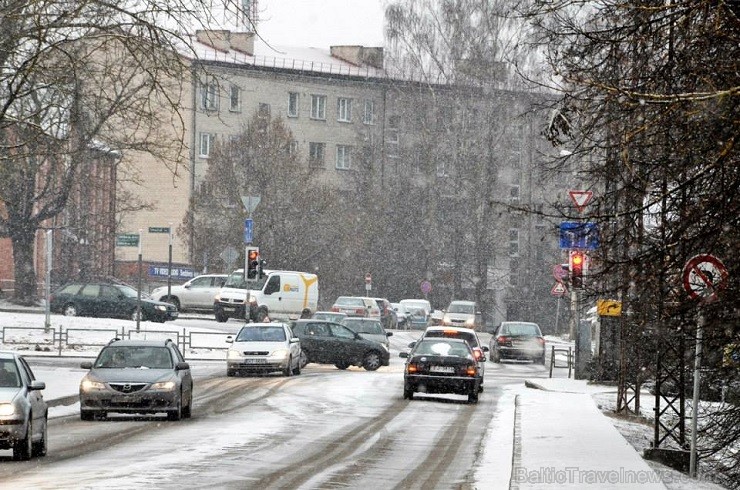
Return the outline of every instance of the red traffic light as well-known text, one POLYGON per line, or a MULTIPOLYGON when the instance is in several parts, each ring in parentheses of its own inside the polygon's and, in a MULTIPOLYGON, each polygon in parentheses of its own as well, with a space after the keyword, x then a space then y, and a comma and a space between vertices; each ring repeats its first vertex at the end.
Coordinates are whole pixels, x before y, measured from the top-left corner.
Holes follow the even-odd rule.
POLYGON ((583 276, 586 266, 587 258, 585 253, 581 251, 571 251, 569 258, 569 268, 572 287, 581 287, 581 279, 583 276))

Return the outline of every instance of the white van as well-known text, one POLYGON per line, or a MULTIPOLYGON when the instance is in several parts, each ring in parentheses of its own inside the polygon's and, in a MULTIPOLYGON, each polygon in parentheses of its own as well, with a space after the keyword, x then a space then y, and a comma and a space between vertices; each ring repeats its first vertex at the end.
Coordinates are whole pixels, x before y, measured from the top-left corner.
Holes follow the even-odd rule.
POLYGON ((264 321, 265 317, 275 320, 291 320, 310 315, 316 311, 318 302, 318 277, 314 274, 292 271, 267 271, 264 278, 253 281, 245 281, 243 269, 237 269, 229 275, 224 285, 214 299, 214 309, 215 319, 219 322, 224 322, 231 318, 245 319, 245 302, 248 292, 249 296, 249 319, 258 322, 264 321))

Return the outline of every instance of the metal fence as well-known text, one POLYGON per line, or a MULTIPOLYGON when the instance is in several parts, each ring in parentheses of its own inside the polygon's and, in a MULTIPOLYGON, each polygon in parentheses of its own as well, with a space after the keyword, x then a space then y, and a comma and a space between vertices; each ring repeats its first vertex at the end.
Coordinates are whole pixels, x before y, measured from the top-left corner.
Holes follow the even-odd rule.
POLYGON ((86 357, 95 357, 103 346, 107 345, 112 339, 173 340, 187 360, 225 360, 228 346, 226 339, 229 334, 218 332, 203 332, 171 329, 151 330, 123 326, 119 329, 111 328, 90 329, 57 327, 47 329, 43 327, 17 327, 5 326, 0 329, 0 344, 6 349, 21 351, 25 356, 86 357))

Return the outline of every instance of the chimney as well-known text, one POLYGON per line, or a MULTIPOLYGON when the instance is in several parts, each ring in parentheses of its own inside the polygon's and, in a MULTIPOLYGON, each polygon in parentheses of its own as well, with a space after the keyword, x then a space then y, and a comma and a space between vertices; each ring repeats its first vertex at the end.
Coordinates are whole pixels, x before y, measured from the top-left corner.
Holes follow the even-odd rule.
POLYGON ((227 30, 196 30, 196 38, 198 42, 209 46, 217 50, 227 52, 232 49, 246 54, 251 56, 254 55, 254 33, 248 32, 231 32, 227 30))
POLYGON ((367 65, 377 69, 383 69, 383 47, 345 46, 330 46, 330 52, 331 56, 353 64, 358 66, 367 65))

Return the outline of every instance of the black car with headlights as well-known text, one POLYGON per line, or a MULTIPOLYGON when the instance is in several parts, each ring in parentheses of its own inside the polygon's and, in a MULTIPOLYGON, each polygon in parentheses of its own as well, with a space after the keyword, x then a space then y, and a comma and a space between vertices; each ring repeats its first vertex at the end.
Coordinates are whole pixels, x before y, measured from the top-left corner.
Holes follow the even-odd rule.
POLYGON ((85 316, 119 318, 128 318, 136 321, 137 317, 142 321, 148 320, 163 323, 169 320, 175 320, 178 316, 178 310, 173 304, 153 300, 143 293, 140 297, 137 290, 127 285, 115 283, 94 281, 95 282, 73 282, 61 287, 52 293, 50 297, 50 311, 56 313, 61 313, 67 316, 85 316), (141 312, 139 316, 139 304, 141 312))
POLYGON ((468 396, 468 403, 477 403, 480 389, 479 367, 472 349, 464 340, 453 338, 424 338, 417 342, 410 352, 401 352, 399 356, 406 359, 404 374, 404 399, 413 399, 415 392, 430 394, 454 394, 468 396))
POLYGON ((340 369, 347 369, 350 365, 360 366, 369 371, 376 371, 380 366, 389 366, 389 349, 382 343, 364 338, 344 325, 330 321, 311 319, 296 320, 292 327, 293 332, 301 341, 301 368, 308 363, 333 364, 340 369))
POLYGON ((177 420, 190 417, 193 398, 193 382, 189 366, 184 360, 177 346, 170 340, 163 341, 143 340, 121 340, 115 339, 103 348, 94 362, 83 362, 80 367, 91 370, 83 377, 80 386, 80 414, 82 420, 92 420, 97 416, 102 419, 110 412, 133 414, 143 414, 166 413, 169 420, 177 420))
POLYGON ((48 407, 43 398, 41 391, 45 389, 45 383, 36 380, 30 367, 24 358, 13 352, 0 352, 0 449, 12 449, 14 460, 27 460, 34 456, 45 456, 47 452, 48 407))

